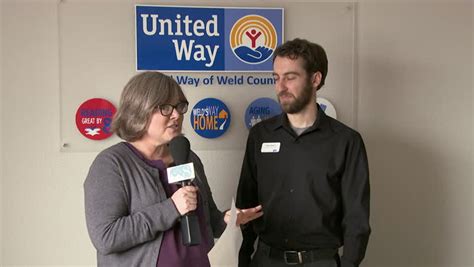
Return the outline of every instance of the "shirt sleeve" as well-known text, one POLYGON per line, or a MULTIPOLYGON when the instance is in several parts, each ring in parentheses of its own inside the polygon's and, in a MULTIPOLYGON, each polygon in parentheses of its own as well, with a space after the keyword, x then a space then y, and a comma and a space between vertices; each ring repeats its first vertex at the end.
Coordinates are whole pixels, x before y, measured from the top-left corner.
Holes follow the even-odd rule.
MULTIPOLYGON (((236 204, 237 208, 243 209, 258 206, 258 192, 256 176, 255 148, 256 144, 253 140, 252 130, 248 138, 244 157, 241 172, 237 193, 236 204)), ((252 224, 255 222, 250 222, 241 227, 243 236, 242 244, 239 253, 239 267, 245 267, 249 266, 252 254, 254 250, 254 244, 257 237, 252 224)))
POLYGON ((109 156, 99 155, 93 163, 84 184, 86 220, 88 231, 93 244, 99 253, 104 255, 108 254, 121 252, 156 238, 157 233, 165 231, 169 229, 175 224, 179 217, 179 213, 170 198, 163 201, 146 207, 139 211, 130 214, 129 209, 129 198, 126 191, 122 177, 124 173, 120 171, 113 159, 109 156))
POLYGON ((357 133, 349 142, 346 152, 345 170, 341 182, 342 189, 343 209, 344 211, 342 225, 344 232, 344 244, 343 255, 341 258, 342 267, 357 267, 364 258, 369 236, 371 231, 369 223, 370 207, 370 192, 368 162, 365 147, 361 136, 357 133))

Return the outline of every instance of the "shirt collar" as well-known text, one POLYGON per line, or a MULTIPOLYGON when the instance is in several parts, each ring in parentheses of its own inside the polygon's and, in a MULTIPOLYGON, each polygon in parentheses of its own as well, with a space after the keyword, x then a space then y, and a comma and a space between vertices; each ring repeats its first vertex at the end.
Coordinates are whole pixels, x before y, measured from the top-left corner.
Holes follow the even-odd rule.
MULTIPOLYGON (((314 131, 318 129, 322 129, 327 126, 327 116, 323 110, 321 108, 319 104, 317 104, 317 108, 318 110, 316 119, 312 126, 311 126, 304 132, 307 132, 314 131)), ((276 130, 280 128, 283 128, 289 131, 292 131, 292 129, 286 113, 282 112, 279 116, 275 123, 273 127, 272 126, 273 130, 276 130)))

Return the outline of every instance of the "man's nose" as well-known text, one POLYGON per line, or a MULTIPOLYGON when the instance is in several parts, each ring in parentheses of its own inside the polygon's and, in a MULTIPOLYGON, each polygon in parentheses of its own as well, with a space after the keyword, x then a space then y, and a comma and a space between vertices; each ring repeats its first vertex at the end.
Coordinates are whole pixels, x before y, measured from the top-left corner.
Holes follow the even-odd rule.
POLYGON ((284 79, 280 79, 276 81, 275 86, 277 93, 284 92, 282 91, 287 91, 287 89, 286 85, 284 81, 284 79))

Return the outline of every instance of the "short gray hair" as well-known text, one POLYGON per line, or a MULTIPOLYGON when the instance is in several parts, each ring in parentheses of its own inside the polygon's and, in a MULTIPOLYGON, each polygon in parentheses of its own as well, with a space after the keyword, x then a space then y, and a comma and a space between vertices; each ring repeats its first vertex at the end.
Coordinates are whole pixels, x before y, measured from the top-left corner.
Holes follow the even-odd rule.
POLYGON ((174 79, 159 72, 144 72, 138 74, 131 78, 125 86, 122 92, 118 109, 113 119, 112 125, 112 129, 118 136, 126 141, 131 142, 141 139, 145 134, 152 115, 156 110, 159 105, 167 104, 173 101, 188 102, 181 88, 174 79))

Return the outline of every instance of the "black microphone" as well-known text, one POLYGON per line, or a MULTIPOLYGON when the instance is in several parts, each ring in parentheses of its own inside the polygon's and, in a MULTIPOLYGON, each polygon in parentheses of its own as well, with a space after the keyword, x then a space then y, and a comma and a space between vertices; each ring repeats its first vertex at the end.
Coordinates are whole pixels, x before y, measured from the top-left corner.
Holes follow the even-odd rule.
POLYGON ((170 141, 169 145, 169 149, 172 156, 176 165, 179 165, 184 164, 189 162, 190 144, 189 140, 184 136, 180 135, 175 137, 170 141))
MULTIPOLYGON (((191 185, 191 179, 194 178, 194 168, 193 163, 189 163, 190 143, 186 137, 179 135, 172 139, 169 144, 169 149, 176 165, 175 167, 168 168, 168 174, 169 182, 180 182, 182 186, 191 185)), ((195 211, 191 211, 182 216, 180 223, 182 237, 182 241, 185 246, 191 246, 200 244, 201 240, 201 236, 199 223, 197 215, 195 211)))

